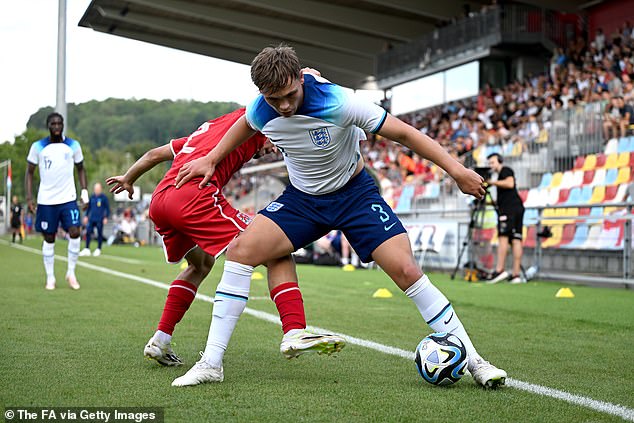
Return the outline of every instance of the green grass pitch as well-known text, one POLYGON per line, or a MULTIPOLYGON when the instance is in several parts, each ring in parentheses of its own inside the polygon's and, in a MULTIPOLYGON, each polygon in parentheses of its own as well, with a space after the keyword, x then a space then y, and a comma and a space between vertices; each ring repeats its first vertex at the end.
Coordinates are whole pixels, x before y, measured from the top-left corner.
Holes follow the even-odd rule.
MULTIPOLYGON (((243 314, 225 355, 225 382, 188 388, 171 388, 171 381, 188 370, 204 347, 211 315, 211 304, 197 299, 174 333, 174 349, 187 363, 181 368, 164 368, 142 357, 143 345, 154 332, 166 295, 166 290, 79 266, 77 272, 82 289, 72 292, 63 279, 67 263, 56 260, 57 290, 44 291, 44 273, 41 256, 11 246, 0 240, 0 336, 4 353, 0 365, 0 402, 3 407, 31 406, 56 407, 164 407, 167 422, 286 421, 390 422, 395 421, 462 422, 595 422, 624 421, 620 417, 587 407, 508 386, 496 391, 484 391, 468 377, 448 388, 432 387, 419 378, 413 361, 352 344, 334 357, 306 356, 288 362, 280 354, 281 326, 243 314)), ((482 355, 507 371, 512 379, 634 409, 634 293, 626 290, 573 286, 575 299, 555 299, 560 283, 534 282, 524 285, 495 285, 471 284, 440 274, 430 274, 430 278, 449 298, 482 355)), ((298 266, 308 324, 409 351, 430 331, 413 305, 379 269, 345 272, 335 267, 298 266), (372 292, 385 287, 395 295, 388 299, 373 299, 372 292)), ((165 264, 162 251, 157 248, 112 247, 104 249, 105 257, 79 259, 83 262, 169 284, 179 268, 165 264)), ((274 305, 267 297, 266 280, 254 280, 248 308, 276 314, 274 305)), ((222 271, 221 260, 199 291, 212 297, 222 271)), ((56 254, 66 257, 67 242, 57 241, 56 254)), ((35 237, 24 245, 40 250, 41 240, 35 237)))

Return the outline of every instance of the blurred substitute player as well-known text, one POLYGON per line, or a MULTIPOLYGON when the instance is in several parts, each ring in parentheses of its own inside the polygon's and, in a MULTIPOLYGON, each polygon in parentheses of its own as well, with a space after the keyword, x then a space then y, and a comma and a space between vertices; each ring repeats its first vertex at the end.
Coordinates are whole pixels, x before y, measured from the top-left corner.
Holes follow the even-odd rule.
POLYGON ((33 213, 32 185, 35 166, 39 167, 40 182, 37 200, 36 223, 36 231, 42 232, 44 239, 42 249, 44 265, 47 277, 45 287, 49 290, 55 289, 56 283, 54 271, 54 248, 55 238, 59 225, 69 234, 67 280, 71 288, 76 290, 81 288, 74 273, 80 248, 80 215, 76 200, 76 192, 73 169, 77 168, 81 189, 81 201, 84 206, 88 203, 88 197, 86 173, 83 164, 83 155, 79 142, 62 135, 64 126, 63 117, 55 112, 48 115, 46 122, 50 135, 32 144, 27 159, 28 165, 26 173, 26 198, 28 209, 33 213))
POLYGON ((90 197, 89 204, 84 217, 84 224, 86 227, 86 235, 85 248, 80 252, 80 256, 91 256, 90 246, 91 238, 95 229, 97 230, 97 236, 98 248, 91 254, 96 257, 101 254, 101 249, 104 237, 103 234, 103 227, 107 224, 110 213, 110 208, 107 196, 103 193, 101 183, 98 182, 93 185, 93 193, 90 197))
MULTIPOLYGON (((485 194, 482 178, 456 161, 435 141, 389 114, 379 106, 362 100, 320 77, 300 73, 300 63, 292 47, 282 46, 264 48, 252 62, 251 77, 261 94, 248 105, 246 115, 238 120, 219 144, 210 154, 182 167, 177 178, 177 187, 196 176, 205 175, 199 186, 204 187, 215 171, 215 164, 259 130, 283 153, 291 183, 281 196, 261 210, 247 230, 229 245, 221 284, 248 291, 252 267, 276 257, 282 257, 314 241, 332 229, 341 229, 363 262, 374 260, 414 302, 425 320, 435 332, 451 332, 463 341, 469 354, 468 368, 477 383, 491 388, 505 383, 506 373, 487 362, 478 354, 451 304, 423 273, 415 261, 405 229, 390 207, 385 203, 372 179, 365 170, 355 134, 357 127, 396 141, 438 165, 451 175, 463 192, 479 198, 485 194)), ((217 343, 225 344, 228 340, 227 333, 214 330, 220 318, 229 318, 214 314, 206 349, 201 360, 184 375, 173 381, 174 386, 193 385, 205 380, 212 381, 213 367, 221 365, 221 354, 213 346, 217 343)))
MULTIPOLYGON (((175 326, 182 318, 194 300, 198 287, 211 270, 217 257, 226 249, 227 245, 247 227, 252 218, 229 205, 221 190, 234 173, 256 154, 269 152, 273 147, 262 134, 256 134, 220 162, 214 175, 202 189, 198 187, 200 177, 176 190, 174 180, 181 167, 193 159, 203 156, 212 151, 229 128, 246 113, 243 108, 202 125, 188 137, 173 140, 168 144, 148 151, 124 175, 107 178, 108 185, 114 185, 110 191, 117 193, 127 190, 131 199, 134 182, 144 173, 160 162, 173 160, 172 166, 155 189, 150 206, 150 216, 163 240, 167 262, 176 264, 185 258, 189 265, 171 284, 157 331, 148 342, 143 355, 167 366, 181 365, 182 361, 171 349, 171 339, 175 326)), ((342 338, 332 335, 320 335, 307 332, 302 297, 299 288, 293 260, 289 255, 267 261, 270 294, 280 314, 284 336, 279 350, 286 358, 293 358, 305 352, 332 353, 340 350, 345 344, 342 338)), ((221 281, 217 287, 212 314, 221 319, 230 335, 248 299, 249 289, 231 286, 221 281)), ((215 381, 222 381, 224 375, 221 368, 214 375, 215 381)), ((226 349, 226 345, 214 344, 214 348, 226 349)), ((247 269, 243 272, 251 276, 247 269)))

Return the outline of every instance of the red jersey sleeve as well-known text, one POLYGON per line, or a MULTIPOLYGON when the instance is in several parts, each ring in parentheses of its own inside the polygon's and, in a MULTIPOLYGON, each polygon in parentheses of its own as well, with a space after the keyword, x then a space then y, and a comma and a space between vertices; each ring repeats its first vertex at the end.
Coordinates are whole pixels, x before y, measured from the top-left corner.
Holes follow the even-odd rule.
POLYGON ((188 140, 188 137, 184 137, 182 138, 174 139, 170 140, 170 145, 173 155, 176 156, 182 149, 185 144, 188 140))

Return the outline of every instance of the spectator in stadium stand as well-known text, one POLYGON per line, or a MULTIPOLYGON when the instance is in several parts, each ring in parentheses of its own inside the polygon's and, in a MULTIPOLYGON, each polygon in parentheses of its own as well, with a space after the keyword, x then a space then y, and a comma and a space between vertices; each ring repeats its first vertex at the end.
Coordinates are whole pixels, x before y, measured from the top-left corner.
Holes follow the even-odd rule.
POLYGON ((495 153, 488 156, 488 164, 492 171, 498 175, 496 180, 487 181, 489 185, 497 187, 498 227, 498 251, 496 268, 488 283, 496 283, 506 280, 514 284, 523 282, 520 275, 523 250, 522 241, 522 234, 524 207, 516 187, 514 172, 510 167, 503 165, 503 159, 501 155, 495 153), (512 271, 511 275, 504 269, 509 245, 511 245, 513 260, 512 271))
POLYGON ((604 137, 606 140, 612 137, 624 137, 633 115, 632 110, 632 106, 625 104, 622 96, 616 96, 611 99, 610 105, 606 108, 606 112, 604 116, 603 129, 604 127, 604 137))

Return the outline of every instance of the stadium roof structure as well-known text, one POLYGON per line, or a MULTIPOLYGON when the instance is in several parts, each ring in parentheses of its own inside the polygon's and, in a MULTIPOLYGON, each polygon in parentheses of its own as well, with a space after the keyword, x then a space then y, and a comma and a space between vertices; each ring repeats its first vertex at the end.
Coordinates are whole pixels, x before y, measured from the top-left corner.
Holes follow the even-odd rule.
MULTIPOLYGON (((317 68, 332 81, 351 88, 375 88, 376 56, 389 46, 409 42, 433 30, 438 23, 464 14, 466 6, 477 12, 491 0, 432 1, 412 0, 166 0, 92 0, 79 23, 94 30, 244 64, 248 64, 263 47, 284 42, 295 48, 304 65, 317 68)), ((558 10, 577 11, 588 0, 557 0, 558 10)), ((543 7, 553 6, 551 0, 526 0, 521 2, 543 7)))

